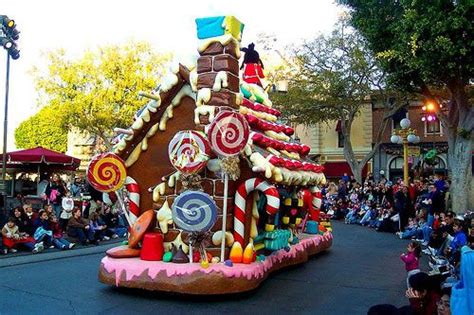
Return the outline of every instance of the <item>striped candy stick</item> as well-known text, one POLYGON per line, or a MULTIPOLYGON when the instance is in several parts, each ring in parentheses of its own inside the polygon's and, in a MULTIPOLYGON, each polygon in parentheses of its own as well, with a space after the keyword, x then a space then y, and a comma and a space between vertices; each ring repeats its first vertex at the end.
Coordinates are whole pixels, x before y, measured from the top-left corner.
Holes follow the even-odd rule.
POLYGON ((267 182, 259 178, 251 178, 242 183, 238 188, 235 196, 234 219, 234 239, 244 247, 245 214, 246 212, 246 199, 249 193, 256 190, 263 192, 267 199, 266 212, 273 217, 279 210, 280 202, 278 190, 267 182))
POLYGON ((129 206, 130 213, 129 213, 132 223, 134 223, 139 216, 140 214, 140 189, 138 184, 132 177, 128 176, 127 175, 125 182, 125 186, 128 192, 129 206))

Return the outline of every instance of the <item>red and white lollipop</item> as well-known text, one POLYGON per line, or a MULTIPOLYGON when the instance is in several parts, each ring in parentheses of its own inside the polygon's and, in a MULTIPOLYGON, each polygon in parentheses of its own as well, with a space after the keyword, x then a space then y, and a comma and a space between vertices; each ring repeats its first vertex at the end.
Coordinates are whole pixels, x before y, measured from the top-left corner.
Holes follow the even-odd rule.
POLYGON ((168 151, 171 164, 179 171, 183 173, 190 174, 195 173, 202 169, 206 164, 209 158, 211 151, 209 143, 204 134, 191 130, 177 132, 168 145, 168 151))
POLYGON ((238 155, 244 148, 248 141, 250 131, 248 123, 244 116, 238 113, 230 111, 221 111, 215 118, 208 128, 208 138, 212 148, 220 157, 228 157, 238 155))

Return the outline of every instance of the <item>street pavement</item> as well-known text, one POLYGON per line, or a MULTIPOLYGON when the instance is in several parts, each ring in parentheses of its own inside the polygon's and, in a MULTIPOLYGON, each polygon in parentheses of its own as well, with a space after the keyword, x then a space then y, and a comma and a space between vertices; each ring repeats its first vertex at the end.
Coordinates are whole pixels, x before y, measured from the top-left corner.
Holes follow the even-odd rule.
POLYGON ((279 314, 286 313, 309 314, 365 314, 372 304, 388 303, 400 306, 408 303, 404 296, 406 274, 399 256, 405 250, 407 241, 401 241, 392 234, 379 233, 369 228, 334 222, 334 243, 329 252, 313 257, 308 263, 271 275, 257 290, 244 294, 230 296, 208 297, 192 297, 117 288, 104 285, 97 280, 98 267, 104 251, 109 245, 102 247, 94 247, 55 254, 48 259, 47 253, 33 256, 28 256, 32 262, 28 264, 23 255, 17 265, 12 259, 7 263, 2 263, 5 258, 0 258, 0 314, 151 314, 166 312, 168 314, 212 314, 216 313, 237 314, 279 314), (67 254, 72 257, 59 256, 67 254))

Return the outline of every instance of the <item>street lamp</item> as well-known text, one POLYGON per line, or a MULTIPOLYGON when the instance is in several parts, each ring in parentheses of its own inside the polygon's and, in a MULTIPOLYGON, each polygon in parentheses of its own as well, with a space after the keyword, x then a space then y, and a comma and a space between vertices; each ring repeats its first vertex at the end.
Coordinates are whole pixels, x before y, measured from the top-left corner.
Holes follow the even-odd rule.
POLYGON ((403 167, 404 183, 407 187, 409 183, 408 177, 409 179, 408 164, 408 143, 420 143, 420 137, 416 135, 416 131, 410 127, 411 123, 408 118, 405 118, 400 121, 400 129, 394 130, 393 134, 390 139, 392 143, 397 144, 402 144, 403 146, 404 168, 403 167))
POLYGON ((19 38, 19 32, 16 28, 16 22, 5 15, 0 15, 0 43, 7 52, 6 71, 5 94, 4 120, 3 141, 3 148, 2 171, 2 182, 4 186, 5 194, 7 194, 6 179, 7 136, 8 116, 8 108, 9 86, 10 64, 10 58, 16 60, 20 57, 20 53, 16 42, 19 38))

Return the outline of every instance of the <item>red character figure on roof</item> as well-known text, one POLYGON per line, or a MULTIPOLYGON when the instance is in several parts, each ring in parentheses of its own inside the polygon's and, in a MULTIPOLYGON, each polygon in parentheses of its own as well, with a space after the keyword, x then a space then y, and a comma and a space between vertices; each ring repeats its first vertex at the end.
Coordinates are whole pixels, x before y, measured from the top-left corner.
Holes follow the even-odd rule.
POLYGON ((243 80, 250 84, 256 84, 263 87, 260 79, 266 78, 265 77, 263 72, 264 66, 260 58, 258 52, 254 48, 254 43, 251 43, 246 47, 240 49, 245 53, 243 63, 240 69, 244 69, 243 72, 243 80))

